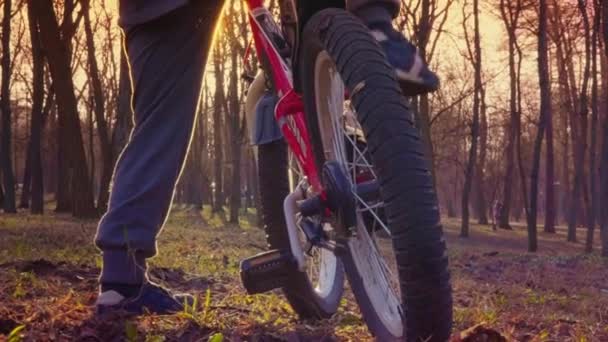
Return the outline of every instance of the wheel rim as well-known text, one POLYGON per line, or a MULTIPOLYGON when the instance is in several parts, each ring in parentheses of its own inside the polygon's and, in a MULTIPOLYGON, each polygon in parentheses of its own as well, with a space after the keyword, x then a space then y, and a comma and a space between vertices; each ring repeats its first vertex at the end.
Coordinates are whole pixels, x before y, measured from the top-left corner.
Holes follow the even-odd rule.
POLYGON ((388 331, 394 336, 403 336, 402 312, 397 274, 396 261, 390 237, 390 231, 386 222, 378 212, 384 207, 379 197, 373 203, 357 195, 357 180, 364 173, 369 177, 377 178, 368 154, 367 147, 363 148, 359 142, 364 139, 362 130, 348 102, 344 100, 344 84, 331 57, 325 51, 321 51, 315 62, 315 93, 317 117, 325 161, 338 161, 349 178, 357 206, 357 233, 348 242, 355 266, 363 280, 363 287, 376 314, 388 331), (351 152, 349 159, 347 151, 351 152))
POLYGON ((314 286, 315 291, 319 297, 324 298, 328 297, 334 288, 337 269, 337 259, 333 253, 325 249, 314 247, 313 248, 310 255, 305 257, 307 265, 307 274, 309 278, 314 286))
MULTIPOLYGON (((306 272, 309 279, 314 288, 316 294, 321 298, 325 298, 330 295, 335 286, 336 279, 339 265, 336 257, 331 251, 313 246, 309 254, 305 254, 306 272)), ((303 173, 293 153, 289 150, 288 155, 288 175, 290 190, 293 191, 296 187, 304 178, 303 173)), ((306 243, 306 238, 300 229, 299 234, 301 243, 306 243)))

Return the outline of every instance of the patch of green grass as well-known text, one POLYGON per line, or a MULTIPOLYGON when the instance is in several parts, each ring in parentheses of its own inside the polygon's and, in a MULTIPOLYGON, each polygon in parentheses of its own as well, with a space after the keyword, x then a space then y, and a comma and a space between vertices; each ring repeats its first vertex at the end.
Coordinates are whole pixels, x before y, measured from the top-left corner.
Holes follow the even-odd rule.
POLYGON ((525 294, 526 294, 526 298, 525 302, 530 305, 543 305, 547 302, 547 298, 544 294, 530 289, 526 289, 525 294))
POLYGON ((13 293, 13 298, 19 299, 25 297, 28 293, 27 289, 34 289, 38 286, 38 282, 35 274, 31 272, 23 272, 18 275, 13 293))
POLYGON ((165 337, 161 335, 155 334, 149 334, 151 335, 147 335, 145 339, 145 342, 163 342, 165 341, 165 337))
POLYGON ((128 342, 133 342, 137 341, 138 337, 138 332, 137 327, 133 322, 129 321, 125 321, 125 337, 128 342))
POLYGON ((226 224, 225 214, 221 212, 219 213, 214 213, 210 212, 209 216, 205 217, 206 221, 209 226, 215 228, 219 228, 217 229, 224 227, 226 224))
POLYGON ((498 292, 500 293, 496 293, 493 297, 493 303, 499 310, 508 306, 509 301, 507 297, 507 296, 502 293, 498 292))
POLYGON ((224 337, 222 333, 216 333, 212 335, 211 335, 208 341, 211 342, 222 342, 224 341, 224 337))
POLYGON ((473 307, 463 307, 455 306, 453 310, 453 319, 455 326, 463 326, 468 327, 483 322, 486 324, 493 325, 499 321, 501 314, 500 310, 491 304, 485 303, 481 303, 473 307))
POLYGON ((25 326, 26 325, 19 325, 12 330, 7 337, 7 342, 18 342, 22 341, 22 332, 24 332, 25 326))

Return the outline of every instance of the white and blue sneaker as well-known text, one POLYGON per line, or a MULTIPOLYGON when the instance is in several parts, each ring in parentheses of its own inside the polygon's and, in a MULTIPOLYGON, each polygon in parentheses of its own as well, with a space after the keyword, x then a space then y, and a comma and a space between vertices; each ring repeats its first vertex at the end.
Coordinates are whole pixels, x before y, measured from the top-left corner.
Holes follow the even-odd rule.
POLYGON ((119 311, 132 315, 140 315, 146 312, 154 314, 163 315, 171 314, 183 311, 186 305, 191 305, 194 301, 194 297, 188 294, 174 294, 159 285, 148 282, 142 285, 138 294, 132 298, 128 298, 117 292, 112 290, 101 292, 99 295, 95 305, 97 314, 102 315, 111 312, 119 311))
POLYGON ((436 91, 440 85, 440 81, 437 75, 429 69, 418 53, 416 48, 411 42, 407 40, 403 34, 395 30, 390 22, 370 23, 368 26, 373 36, 379 43, 383 49, 388 61, 395 69, 397 78, 402 87, 403 95, 410 96, 416 96, 436 91))

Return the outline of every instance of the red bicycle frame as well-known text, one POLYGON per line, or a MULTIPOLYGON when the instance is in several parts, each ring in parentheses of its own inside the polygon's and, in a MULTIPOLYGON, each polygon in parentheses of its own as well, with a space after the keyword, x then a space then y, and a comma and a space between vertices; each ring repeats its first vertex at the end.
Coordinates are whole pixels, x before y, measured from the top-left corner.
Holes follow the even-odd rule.
POLYGON ((319 175, 316 165, 304 116, 304 107, 301 97, 294 91, 292 72, 291 68, 277 50, 269 35, 274 34, 282 35, 270 12, 263 4, 263 0, 246 0, 250 24, 257 55, 266 57, 271 70, 267 70, 272 78, 279 100, 275 108, 275 118, 291 151, 314 190, 318 192, 322 191, 319 175))

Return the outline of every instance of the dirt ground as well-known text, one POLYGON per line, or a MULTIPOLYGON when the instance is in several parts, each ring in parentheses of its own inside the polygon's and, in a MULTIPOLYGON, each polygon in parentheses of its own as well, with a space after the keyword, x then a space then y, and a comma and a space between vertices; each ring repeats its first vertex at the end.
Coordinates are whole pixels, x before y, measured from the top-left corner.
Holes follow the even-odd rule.
MULTIPOLYGON (((169 287, 195 294, 198 298, 196 307, 172 316, 145 316, 135 319, 120 317, 100 321, 93 316, 91 306, 95 299, 100 259, 92 243, 96 222, 75 221, 67 216, 49 214, 41 218, 25 214, 0 216, 0 341, 72 341, 222 341, 298 341, 371 340, 352 297, 347 293, 338 313, 331 319, 321 322, 300 322, 279 292, 248 297, 241 286, 238 275, 238 263, 243 258, 262 251, 265 245, 263 233, 249 222, 255 221, 253 213, 244 214, 240 228, 226 224, 206 211, 202 213, 181 207, 175 209, 159 241, 160 255, 152 260, 151 278, 169 287)), ((583 244, 566 242, 563 228, 555 235, 540 233, 538 254, 526 253, 526 236, 523 227, 517 225, 513 231, 501 230, 494 232, 487 226, 473 225, 469 239, 458 238, 458 221, 446 219, 444 223, 449 248, 454 294, 454 341, 608 341, 608 262, 595 253, 589 255, 583 254, 583 244)), ((585 231, 579 230, 579 239, 583 240, 585 231)))

